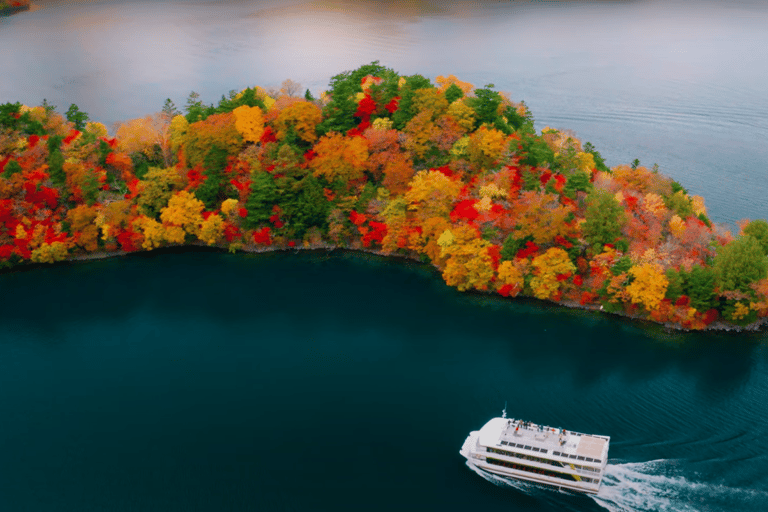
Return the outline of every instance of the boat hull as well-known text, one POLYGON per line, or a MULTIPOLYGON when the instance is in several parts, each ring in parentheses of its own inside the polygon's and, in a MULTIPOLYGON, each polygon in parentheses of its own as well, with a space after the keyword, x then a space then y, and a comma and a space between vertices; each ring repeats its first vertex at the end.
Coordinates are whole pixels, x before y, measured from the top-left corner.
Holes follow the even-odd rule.
POLYGON ((598 489, 589 489, 582 487, 571 486, 566 483, 557 481, 553 479, 545 477, 537 478, 537 475, 532 475, 522 472, 506 468, 502 468, 481 462, 468 459, 467 464, 474 469, 501 479, 508 481, 511 485, 515 482, 522 482, 533 485, 545 489, 585 495, 598 495, 598 489))

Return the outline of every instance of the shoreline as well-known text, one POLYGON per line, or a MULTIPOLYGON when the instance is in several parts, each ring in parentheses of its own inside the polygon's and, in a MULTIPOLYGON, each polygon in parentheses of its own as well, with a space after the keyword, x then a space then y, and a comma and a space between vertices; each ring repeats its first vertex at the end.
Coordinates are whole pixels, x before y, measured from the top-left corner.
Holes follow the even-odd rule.
MULTIPOLYGON (((768 326, 768 318, 761 318, 754 322, 741 327, 718 320, 702 329, 688 329, 671 322, 658 323, 638 315, 630 315, 625 313, 605 311, 601 305, 593 304, 584 305, 574 301, 553 301, 537 299, 533 297, 519 295, 508 300, 518 299, 535 301, 541 304, 588 311, 601 315, 608 314, 630 321, 658 326, 677 332, 728 332, 732 333, 751 332, 760 332, 768 326)), ((430 266, 439 271, 438 267, 433 264, 423 262, 411 256, 400 254, 385 254, 381 251, 348 247, 340 247, 323 243, 306 246, 286 247, 262 246, 244 247, 235 252, 255 254, 275 252, 322 251, 329 253, 336 251, 342 251, 360 254, 368 254, 388 259, 395 258, 406 260, 425 266, 430 266)), ((148 254, 158 249, 129 252, 120 250, 111 252, 103 251, 74 255, 58 263, 74 263, 116 258, 136 254, 148 254)), ((158 250, 208 249, 212 252, 227 253, 227 249, 220 246, 212 246, 199 242, 190 244, 168 245, 158 250)), ((0 270, 0 274, 9 273, 19 270, 50 266, 47 262, 17 265, 13 267, 0 270)), ((496 295, 490 291, 473 290, 468 293, 474 293, 480 295, 496 295)))

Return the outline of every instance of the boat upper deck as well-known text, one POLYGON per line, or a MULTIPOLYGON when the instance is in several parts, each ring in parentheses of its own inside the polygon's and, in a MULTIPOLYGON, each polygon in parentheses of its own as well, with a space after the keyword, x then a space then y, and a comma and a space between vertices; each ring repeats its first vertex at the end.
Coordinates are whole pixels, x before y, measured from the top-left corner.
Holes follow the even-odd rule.
POLYGON ((512 449, 536 456, 543 456, 550 459, 568 460, 573 463, 602 465, 606 462, 610 437, 604 436, 592 435, 568 431, 508 418, 494 418, 481 429, 479 439, 481 445, 501 449, 512 449))

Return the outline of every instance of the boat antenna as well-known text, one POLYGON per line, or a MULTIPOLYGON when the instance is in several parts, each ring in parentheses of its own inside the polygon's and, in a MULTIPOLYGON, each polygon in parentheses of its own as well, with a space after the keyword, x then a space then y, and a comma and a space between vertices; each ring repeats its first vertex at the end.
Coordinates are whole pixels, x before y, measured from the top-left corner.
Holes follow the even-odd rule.
POLYGON ((505 400, 505 406, 503 410, 502 418, 506 418, 507 417, 506 414, 507 403, 505 400))

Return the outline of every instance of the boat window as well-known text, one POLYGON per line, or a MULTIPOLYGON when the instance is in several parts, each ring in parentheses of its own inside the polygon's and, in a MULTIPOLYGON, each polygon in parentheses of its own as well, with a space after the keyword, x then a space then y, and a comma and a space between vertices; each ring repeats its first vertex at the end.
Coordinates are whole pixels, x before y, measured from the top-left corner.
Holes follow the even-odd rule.
POLYGON ((485 461, 489 464, 508 467, 519 471, 523 471, 558 478, 569 481, 584 482, 588 479, 584 477, 579 477, 575 475, 537 468, 520 464, 513 463, 488 457, 485 461))
POLYGON ((569 458, 574 459, 578 458, 577 457, 576 455, 569 455, 569 458))
POLYGON ((576 457, 579 459, 577 460, 585 460, 585 457, 581 456, 576 457))
POLYGON ((522 448, 529 450, 532 448, 529 446, 525 446, 522 448))
POLYGON ((554 454, 552 455, 559 456, 561 455, 561 452, 559 452, 556 451, 552 453, 554 454))

